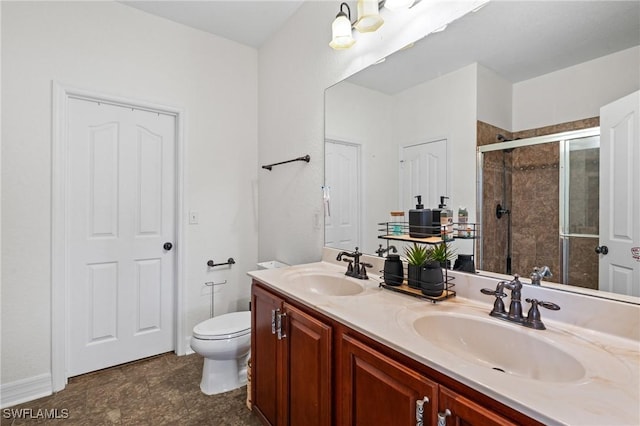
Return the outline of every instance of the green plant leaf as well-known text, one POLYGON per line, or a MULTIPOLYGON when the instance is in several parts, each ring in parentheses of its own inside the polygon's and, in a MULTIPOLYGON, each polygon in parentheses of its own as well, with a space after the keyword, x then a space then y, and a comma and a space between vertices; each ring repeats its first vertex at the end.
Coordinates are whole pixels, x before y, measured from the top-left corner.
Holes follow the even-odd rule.
POLYGON ((405 255, 409 264, 419 266, 425 264, 429 257, 429 250, 425 246, 414 243, 412 247, 405 247, 405 255))
POLYGON ((429 259, 427 260, 432 260, 440 262, 444 262, 447 260, 451 260, 455 257, 456 249, 452 247, 447 243, 443 242, 432 247, 429 253, 429 259))

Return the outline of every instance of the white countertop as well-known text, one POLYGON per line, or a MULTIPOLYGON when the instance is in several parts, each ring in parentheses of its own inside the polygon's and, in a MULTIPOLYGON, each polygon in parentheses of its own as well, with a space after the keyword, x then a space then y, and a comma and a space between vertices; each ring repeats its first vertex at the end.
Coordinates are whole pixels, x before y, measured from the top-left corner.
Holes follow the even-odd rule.
MULTIPOLYGON (((481 296, 481 300, 474 300, 480 286, 474 286, 472 293, 467 290, 469 278, 468 274, 455 285, 458 296, 435 304, 409 296, 379 288, 378 264, 369 274, 370 280, 353 280, 366 287, 362 293, 348 296, 329 296, 310 291, 301 277, 313 271, 344 278, 345 266, 332 261, 333 252, 329 251, 324 262, 248 272, 251 277, 308 306, 366 335, 519 411, 546 424, 589 425, 640 425, 640 342, 635 338, 637 331, 609 333, 581 327, 568 316, 566 323, 553 319, 550 311, 540 309, 547 330, 534 330, 488 317, 493 301, 491 297, 481 296), (416 319, 433 313, 461 315, 481 321, 495 321, 506 327, 515 327, 532 339, 543 340, 577 359, 585 369, 585 374, 576 379, 560 381, 539 380, 498 372, 486 365, 472 361, 467 354, 456 355, 419 335, 412 325, 416 319)), ((640 316, 640 306, 623 306, 624 314, 628 316, 632 327, 636 329, 640 316)), ((577 307, 563 307, 565 313, 577 307)), ((523 302, 527 296, 527 289, 523 289, 523 302)), ((621 310, 619 306, 614 306, 617 313, 621 310)), ((611 321, 620 321, 618 316, 611 321)))

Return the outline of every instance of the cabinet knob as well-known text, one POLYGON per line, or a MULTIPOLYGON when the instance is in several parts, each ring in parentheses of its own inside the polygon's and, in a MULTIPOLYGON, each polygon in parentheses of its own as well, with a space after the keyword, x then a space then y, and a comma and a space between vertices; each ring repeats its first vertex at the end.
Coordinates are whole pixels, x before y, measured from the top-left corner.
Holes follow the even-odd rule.
POLYGON ((437 416, 438 420, 438 426, 446 426, 447 421, 447 417, 452 415, 451 411, 449 409, 445 409, 444 412, 438 412, 437 416))
POLYGON ((429 398, 425 396, 422 400, 416 400, 416 426, 423 426, 424 412, 424 404, 429 403, 429 398))

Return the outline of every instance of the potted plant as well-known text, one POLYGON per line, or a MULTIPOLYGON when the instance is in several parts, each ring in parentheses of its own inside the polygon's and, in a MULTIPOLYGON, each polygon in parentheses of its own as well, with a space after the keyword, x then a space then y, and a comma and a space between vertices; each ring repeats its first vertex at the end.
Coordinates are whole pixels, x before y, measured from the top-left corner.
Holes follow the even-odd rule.
POLYGON ((407 282, 410 288, 421 288, 421 271, 429 256, 428 250, 425 246, 415 243, 410 247, 404 247, 405 255, 408 264, 407 275, 407 282))
POLYGON ((448 243, 443 242, 441 243, 430 247, 427 254, 428 256, 428 260, 436 261, 439 262, 442 268, 450 269, 451 265, 451 260, 455 257, 456 249, 451 247, 448 243))

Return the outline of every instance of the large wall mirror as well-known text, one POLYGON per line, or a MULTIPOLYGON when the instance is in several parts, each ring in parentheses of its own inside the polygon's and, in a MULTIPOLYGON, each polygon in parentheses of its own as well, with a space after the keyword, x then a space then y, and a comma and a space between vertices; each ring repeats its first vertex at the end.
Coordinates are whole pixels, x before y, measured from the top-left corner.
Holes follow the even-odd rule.
MULTIPOLYGON (((480 223, 481 241, 455 240, 452 244, 457 253, 474 254, 481 274, 517 273, 528 278, 531 265, 551 267, 554 276, 542 282, 555 288, 617 298, 615 294, 597 290, 597 240, 598 201, 597 184, 599 117, 601 107, 640 89, 640 4, 636 1, 585 1, 547 2, 491 1, 483 7, 325 90, 325 184, 330 199, 325 220, 325 245, 350 250, 357 246, 365 253, 375 254, 383 241, 378 238, 379 223, 389 221, 392 210, 406 213, 415 206, 415 196, 421 194, 425 207, 436 208, 444 195, 455 217, 460 207, 465 207, 471 220, 480 223), (535 258, 528 264, 515 256, 532 245, 512 240, 507 253, 507 232, 499 228, 506 220, 491 228, 490 220, 500 203, 511 222, 511 235, 521 235, 529 242, 545 231, 554 236, 559 256, 555 259, 535 258), (527 214, 545 216, 546 227, 534 228, 525 221, 517 224, 513 204, 519 198, 535 202, 527 214), (538 182, 518 172, 522 169, 552 170, 553 184, 538 182), (544 155, 527 146, 530 138, 549 138, 544 155), (509 186, 509 191, 497 186, 498 181, 523 177, 523 187, 509 186), (582 185, 582 194, 564 202, 572 196, 561 183, 573 179, 572 190, 582 185), (588 248, 589 255, 574 249, 572 258, 567 249, 576 242, 588 248), (577 134, 575 141, 559 142, 563 134, 577 134), (567 174, 561 160, 572 164, 573 175, 567 174), (515 143, 498 148, 488 149, 486 145, 515 143), (535 208, 536 201, 547 209, 535 208), (576 269, 585 263, 584 271, 576 269), (507 271, 507 255, 511 264, 507 271)), ((623 294, 620 299, 640 302, 629 289, 608 289, 623 294)))

